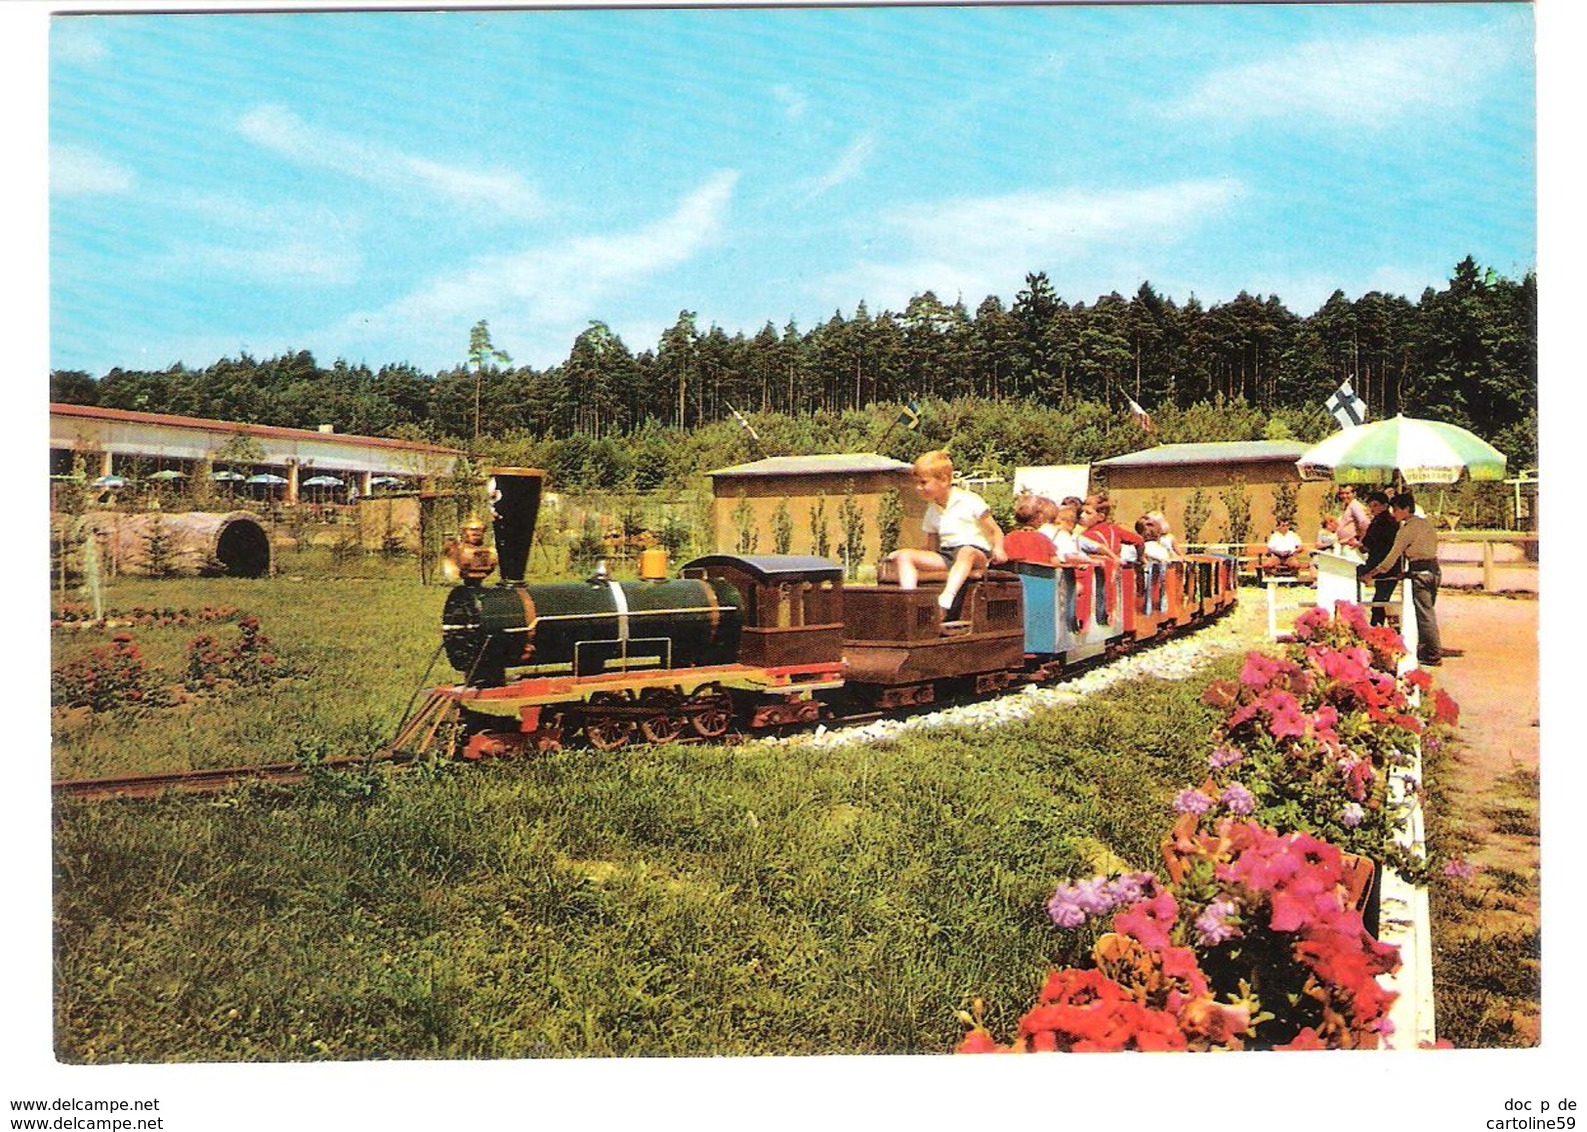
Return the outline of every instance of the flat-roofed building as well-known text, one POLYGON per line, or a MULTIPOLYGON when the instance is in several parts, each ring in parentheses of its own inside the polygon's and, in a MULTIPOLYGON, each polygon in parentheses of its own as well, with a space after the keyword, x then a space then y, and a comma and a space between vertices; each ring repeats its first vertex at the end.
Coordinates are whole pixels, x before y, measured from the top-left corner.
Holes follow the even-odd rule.
POLYGON ((90 479, 117 476, 130 469, 174 472, 194 479, 222 474, 279 477, 284 502, 297 502, 303 482, 317 476, 335 480, 367 497, 384 476, 423 489, 436 478, 451 475, 463 451, 415 441, 337 433, 328 426, 310 430, 59 403, 50 404, 51 475, 69 474, 78 458, 90 479))
POLYGON ((1324 509, 1331 509, 1332 482, 1303 480, 1295 463, 1310 446, 1298 441, 1259 440, 1234 442, 1167 444, 1099 461, 1092 466, 1093 482, 1104 487, 1115 504, 1115 520, 1127 526, 1149 510, 1162 508, 1180 544, 1196 542, 1262 541, 1273 530, 1276 507, 1285 497, 1293 501, 1296 528, 1308 544, 1314 541, 1324 509), (1247 526, 1242 538, 1230 539, 1230 502, 1238 513, 1242 500, 1247 508, 1247 526), (1186 513, 1198 490, 1204 517, 1198 532, 1187 529, 1197 516, 1186 513))
POLYGON ((915 490, 911 465, 876 453, 772 457, 705 473, 713 480, 713 535, 715 551, 726 553, 817 555, 845 563, 853 577, 862 563, 874 562, 897 545, 922 546, 920 524, 926 505, 915 490), (850 545, 854 562, 848 562, 850 545))

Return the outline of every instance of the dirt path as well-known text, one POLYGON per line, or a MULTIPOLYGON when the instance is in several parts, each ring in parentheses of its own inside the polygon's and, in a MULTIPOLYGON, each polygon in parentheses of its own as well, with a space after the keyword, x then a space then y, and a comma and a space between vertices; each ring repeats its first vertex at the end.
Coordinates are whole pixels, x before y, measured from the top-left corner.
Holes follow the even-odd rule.
POLYGON ((1433 671, 1436 680, 1461 706, 1459 741, 1444 760, 1434 791, 1433 836, 1476 868, 1471 878, 1440 878, 1433 888, 1435 927, 1435 983, 1439 1033, 1463 1045, 1535 1045, 1539 1040, 1538 964, 1540 855, 1538 829, 1539 713, 1538 600, 1448 592, 1439 595, 1438 612, 1444 644, 1465 651, 1433 671))

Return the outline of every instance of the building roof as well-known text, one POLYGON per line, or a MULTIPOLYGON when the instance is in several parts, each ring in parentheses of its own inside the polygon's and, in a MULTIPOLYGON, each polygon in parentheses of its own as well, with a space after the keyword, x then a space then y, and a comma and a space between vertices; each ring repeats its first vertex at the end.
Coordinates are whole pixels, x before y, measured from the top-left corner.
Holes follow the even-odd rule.
POLYGON ((1230 442, 1173 444, 1163 445, 1096 462, 1095 467, 1106 468, 1163 467, 1215 464, 1238 464, 1282 461, 1295 462, 1308 450, 1309 446, 1299 441, 1287 440, 1259 440, 1230 442))
POLYGON ((313 440, 332 443, 336 442, 449 456, 463 455, 462 450, 400 439, 275 426, 164 414, 159 414, 65 403, 50 403, 50 415, 132 424, 152 425, 214 432, 218 430, 255 437, 291 440, 313 440))
POLYGON ((709 471, 705 474, 712 477, 723 476, 763 477, 799 475, 851 475, 884 472, 911 471, 912 465, 872 453, 854 454, 830 454, 771 457, 749 463, 709 471))

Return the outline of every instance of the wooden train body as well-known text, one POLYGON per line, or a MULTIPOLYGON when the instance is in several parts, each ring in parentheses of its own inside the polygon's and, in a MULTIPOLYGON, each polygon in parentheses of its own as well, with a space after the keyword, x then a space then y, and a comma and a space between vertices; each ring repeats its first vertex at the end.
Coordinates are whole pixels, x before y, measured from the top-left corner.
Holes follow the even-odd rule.
POLYGON ((583 583, 460 588, 448 600, 442 631, 449 656, 465 682, 435 689, 392 746, 410 752, 452 752, 469 759, 553 749, 578 738, 605 750, 633 741, 665 743, 687 736, 710 738, 948 702, 1057 678, 1070 668, 1201 624, 1235 603, 1234 560, 1206 555, 1139 567, 1110 562, 1058 567, 1020 564, 987 571, 967 583, 960 621, 944 626, 937 601, 941 583, 905 590, 895 584, 845 585, 840 564, 817 557, 716 554, 689 561, 678 578, 622 583, 600 576, 583 583))

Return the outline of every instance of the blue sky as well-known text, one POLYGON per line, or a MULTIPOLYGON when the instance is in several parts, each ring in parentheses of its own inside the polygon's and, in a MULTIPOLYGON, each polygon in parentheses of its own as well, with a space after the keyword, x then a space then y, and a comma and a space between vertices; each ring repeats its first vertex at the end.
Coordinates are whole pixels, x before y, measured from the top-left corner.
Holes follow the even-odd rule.
POLYGON ((1246 288, 1309 315, 1337 286, 1353 297, 1375 288, 1416 297, 1467 254, 1512 277, 1536 266, 1533 10, 1519 4, 394 12, 57 16, 49 42, 51 365, 94 373, 310 349, 320 362, 409 362, 430 371, 465 361, 470 327, 482 317, 517 363, 559 362, 590 319, 605 320, 638 352, 687 309, 732 333, 795 321, 802 330, 864 299, 873 313, 928 289, 973 308, 989 293, 1011 304, 1028 271, 1045 271, 1070 302, 1150 282, 1175 300, 1225 301, 1246 288))

